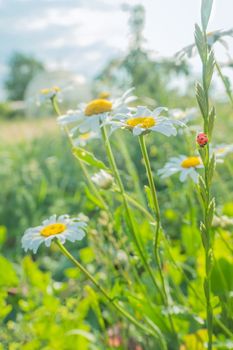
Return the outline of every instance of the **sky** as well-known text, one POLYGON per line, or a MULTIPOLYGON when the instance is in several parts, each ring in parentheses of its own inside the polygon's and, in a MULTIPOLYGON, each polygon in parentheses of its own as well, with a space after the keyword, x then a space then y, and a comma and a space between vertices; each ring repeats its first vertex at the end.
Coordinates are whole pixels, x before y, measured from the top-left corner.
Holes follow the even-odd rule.
MULTIPOLYGON (((146 41, 145 45, 154 55, 170 57, 183 47, 193 42, 194 23, 200 22, 200 0, 194 0, 67 0, 0 0, 0 99, 3 98, 3 82, 7 73, 7 62, 13 51, 18 51, 33 55, 44 62, 49 70, 62 69, 76 72, 87 78, 93 77, 106 63, 112 57, 124 54, 127 49, 129 41, 128 12, 122 9, 122 4, 134 5, 139 4, 144 5, 146 12, 146 23, 144 33, 146 41)), ((208 30, 225 29, 233 28, 233 0, 215 0, 214 9, 208 30)), ((226 61, 225 51, 219 47, 215 48, 220 61, 226 61)), ((230 44, 229 54, 233 55, 233 38, 228 39, 230 44)), ((194 66, 198 68, 198 64, 194 59, 194 66)))

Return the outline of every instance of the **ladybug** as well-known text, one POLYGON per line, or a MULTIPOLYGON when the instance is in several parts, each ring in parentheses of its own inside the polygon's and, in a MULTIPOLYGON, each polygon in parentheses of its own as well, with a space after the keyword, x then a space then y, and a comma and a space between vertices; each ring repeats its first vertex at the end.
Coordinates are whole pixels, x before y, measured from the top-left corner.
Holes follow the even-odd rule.
POLYGON ((196 140, 198 144, 200 147, 204 147, 208 142, 208 136, 204 133, 199 133, 197 136, 196 140))

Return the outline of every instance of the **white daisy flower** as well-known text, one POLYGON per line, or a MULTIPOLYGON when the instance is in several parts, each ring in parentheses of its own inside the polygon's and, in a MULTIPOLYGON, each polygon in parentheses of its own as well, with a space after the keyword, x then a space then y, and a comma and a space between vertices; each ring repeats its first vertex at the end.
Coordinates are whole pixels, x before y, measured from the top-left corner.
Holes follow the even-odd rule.
POLYGON ((92 176, 91 178, 94 183, 101 188, 105 189, 109 189, 112 186, 113 182, 113 178, 110 174, 105 171, 101 169, 100 172, 97 173, 92 176))
POLYGON ((213 150, 215 154, 216 160, 219 163, 223 163, 224 161, 225 156, 233 152, 233 144, 228 144, 230 145, 225 144, 221 144, 214 147, 213 150))
POLYGON ((39 99, 38 103, 42 103, 48 100, 50 100, 61 93, 61 88, 57 86, 54 86, 50 88, 45 88, 40 90, 39 99))
POLYGON ((181 155, 178 157, 173 157, 167 162, 163 168, 158 171, 158 174, 161 175, 161 178, 166 178, 176 173, 180 172, 180 176, 179 178, 181 182, 184 182, 189 176, 196 184, 198 181, 198 177, 199 175, 196 169, 200 168, 204 168, 200 157, 196 156, 186 157, 188 156, 181 155))
POLYGON ((92 132, 88 132, 88 133, 79 134, 79 136, 77 138, 73 139, 73 144, 74 146, 78 146, 82 147, 86 146, 87 143, 94 139, 99 137, 100 136, 96 133, 92 132))
POLYGON ((137 136, 143 134, 153 131, 158 132, 166 136, 172 136, 177 134, 176 126, 185 126, 185 124, 177 120, 172 119, 159 115, 164 111, 168 110, 164 107, 159 107, 152 111, 147 108, 148 107, 142 106, 138 106, 134 112, 134 113, 131 112, 125 115, 121 114, 117 114, 108 120, 107 120, 106 124, 110 124, 113 131, 119 128, 123 128, 132 131, 133 135, 137 136))
POLYGON ((77 240, 81 240, 85 235, 85 231, 86 223, 82 221, 78 218, 71 218, 67 215, 58 216, 54 215, 48 219, 44 220, 40 226, 35 227, 27 229, 24 234, 22 238, 22 246, 25 251, 32 250, 35 254, 40 246, 43 242, 48 247, 50 246, 51 242, 54 238, 58 239, 63 245, 66 240, 73 242, 77 240))
POLYGON ((88 103, 84 104, 80 104, 78 109, 67 114, 62 116, 58 117, 57 122, 62 126, 75 122, 77 123, 76 127, 71 130, 72 134, 73 133, 78 130, 82 133, 90 132, 91 131, 99 133, 100 129, 100 122, 104 121, 110 113, 127 113, 129 110, 127 105, 136 99, 136 97, 131 95, 133 89, 129 89, 119 98, 112 100, 104 98, 100 98, 93 100, 88 103))
POLYGON ((177 109, 170 109, 168 112, 168 116, 177 120, 181 121, 186 124, 187 123, 197 118, 198 114, 198 112, 197 108, 189 108, 184 110, 176 108, 177 109))

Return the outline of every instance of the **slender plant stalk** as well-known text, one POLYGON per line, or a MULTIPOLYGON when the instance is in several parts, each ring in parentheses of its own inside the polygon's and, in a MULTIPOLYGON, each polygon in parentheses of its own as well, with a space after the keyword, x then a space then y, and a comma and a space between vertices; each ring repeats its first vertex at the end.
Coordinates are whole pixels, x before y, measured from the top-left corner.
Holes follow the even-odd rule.
POLYGON ((125 159, 126 169, 127 167, 128 172, 131 177, 132 178, 135 191, 142 204, 145 204, 145 199, 142 192, 142 188, 141 188, 138 174, 135 166, 130 156, 130 154, 128 150, 128 148, 121 134, 117 133, 116 135, 117 141, 117 146, 122 154, 124 159, 125 159))
MULTIPOLYGON (((88 271, 80 262, 75 259, 73 255, 69 252, 59 240, 57 240, 57 244, 63 254, 64 255, 83 273, 86 277, 88 279, 95 285, 98 290, 105 298, 110 304, 119 313, 125 318, 145 333, 150 335, 160 340, 161 344, 164 344, 163 340, 160 339, 160 335, 156 333, 150 328, 145 326, 139 322, 127 311, 115 301, 113 300, 109 294, 99 283, 88 271)), ((167 349, 163 346, 163 350, 167 349)))
POLYGON ((231 103, 232 108, 233 106, 233 99, 231 89, 230 87, 227 79, 224 75, 221 68, 219 63, 215 60, 215 65, 219 75, 220 79, 221 79, 225 89, 226 93, 227 94, 229 99, 231 103))
MULTIPOLYGON (((88 171, 85 164, 77 157, 76 159, 78 160, 79 164, 84 176, 86 179, 91 190, 95 195, 98 199, 101 204, 102 208, 106 210, 107 212, 108 208, 108 207, 105 201, 96 187, 91 179, 88 171)), ((59 106, 57 100, 56 96, 53 96, 51 99, 52 106, 57 116, 60 116, 61 114, 59 106)), ((66 126, 64 129, 65 131, 72 148, 74 147, 73 142, 68 129, 66 126)))
MULTIPOLYGON (((215 158, 213 154, 210 158, 210 155, 209 143, 202 148, 200 146, 199 151, 204 167, 204 177, 199 177, 199 191, 202 199, 203 215, 203 219, 200 226, 202 241, 205 254, 205 271, 204 288, 206 303, 206 321, 208 333, 208 350, 212 350, 213 336, 213 310, 211 302, 211 274, 213 263, 212 223, 215 207, 215 201, 211 194, 211 188, 215 165, 215 158)), ((213 0, 202 0, 201 11, 202 29, 196 24, 195 37, 196 44, 202 64, 202 84, 198 83, 196 90, 196 97, 203 119, 204 132, 206 133, 210 142, 211 139, 215 117, 215 112, 214 107, 210 109, 209 96, 209 89, 213 74, 214 68, 216 66, 213 52, 208 45, 207 36, 207 28, 213 3, 213 0)))
POLYGON ((149 274, 156 288, 163 300, 163 295, 160 290, 157 283, 153 272, 145 256, 136 232, 131 213, 128 203, 126 194, 123 183, 120 176, 115 160, 111 147, 109 140, 107 135, 105 126, 102 126, 101 129, 102 136, 106 151, 112 171, 115 176, 117 184, 119 188, 122 197, 127 219, 128 219, 128 223, 132 237, 133 240, 138 252, 141 259, 143 265, 145 269, 149 274))
POLYGON ((153 204, 154 213, 156 218, 156 224, 154 242, 154 250, 153 248, 155 260, 157 265, 162 286, 163 294, 163 301, 168 310, 168 315, 171 328, 175 337, 176 341, 178 341, 177 336, 177 332, 176 332, 172 317, 169 310, 169 304, 168 297, 166 289, 165 281, 161 265, 158 246, 159 242, 159 237, 161 229, 161 218, 159 205, 155 183, 153 177, 152 171, 148 154, 145 142, 145 138, 144 135, 139 136, 139 141, 144 161, 148 180, 152 198, 153 204))

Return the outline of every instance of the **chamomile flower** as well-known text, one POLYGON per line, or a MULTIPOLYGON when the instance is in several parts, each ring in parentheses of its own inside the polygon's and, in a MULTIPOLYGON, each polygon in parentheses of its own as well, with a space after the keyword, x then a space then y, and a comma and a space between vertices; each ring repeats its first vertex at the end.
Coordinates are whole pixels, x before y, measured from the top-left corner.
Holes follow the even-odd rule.
POLYGON ((114 116, 107 121, 106 124, 110 124, 113 131, 119 128, 128 129, 136 136, 147 133, 151 131, 158 132, 166 136, 172 136, 177 134, 176 126, 185 126, 185 124, 177 120, 171 119, 160 115, 163 111, 167 111, 167 109, 163 107, 159 107, 152 111, 146 107, 142 106, 138 106, 135 111, 125 114, 119 114, 114 116))
POLYGON ((196 119, 198 115, 198 110, 195 108, 189 108, 184 110, 176 108, 177 109, 170 109, 168 112, 168 116, 177 120, 181 121, 186 124, 191 121, 196 119))
POLYGON ((56 96, 60 93, 61 93, 61 88, 57 86, 54 86, 50 88, 45 88, 40 90, 39 99, 39 103, 42 103, 48 100, 50 100, 56 96))
POLYGON ((79 146, 83 147, 86 146, 87 143, 96 138, 98 138, 98 134, 93 132, 89 132, 87 133, 79 134, 79 136, 77 138, 73 139, 73 145, 75 146, 79 146))
POLYGON ((113 182, 113 178, 110 174, 105 171, 101 169, 100 172, 99 172, 95 174, 91 177, 92 181, 98 186, 103 189, 108 189, 112 186, 113 182))
POLYGON ((180 173, 180 177, 179 178, 181 182, 184 182, 189 176, 196 184, 198 181, 198 177, 199 175, 197 171, 198 168, 202 168, 203 166, 202 162, 200 157, 196 156, 186 157, 188 156, 181 155, 178 157, 173 157, 167 162, 163 168, 158 171, 158 174, 161 175, 161 178, 166 178, 176 173, 180 173))
POLYGON ((98 133, 100 130, 100 123, 104 121, 110 113, 127 113, 129 109, 128 108, 128 104, 136 99, 136 97, 131 95, 133 89, 129 89, 119 98, 113 100, 105 98, 101 98, 95 99, 85 104, 80 104, 78 109, 69 114, 58 117, 58 123, 63 126, 71 123, 76 122, 77 125, 72 129, 72 133, 78 130, 79 132, 84 133, 92 131, 98 133))
POLYGON ((233 153, 233 144, 228 144, 230 145, 225 144, 221 144, 214 147, 213 150, 215 154, 216 160, 219 163, 223 163, 224 161, 225 156, 226 156, 231 153, 233 153))
POLYGON ((58 216, 54 215, 48 219, 44 220, 40 226, 35 227, 27 229, 24 234, 22 238, 22 246, 25 251, 32 250, 35 254, 40 246, 43 242, 48 248, 51 244, 52 240, 56 238, 63 244, 67 240, 73 242, 77 240, 82 240, 85 235, 85 231, 86 223, 78 218, 71 218, 67 215, 58 216))

